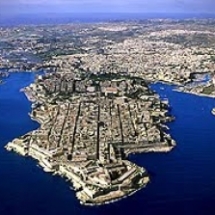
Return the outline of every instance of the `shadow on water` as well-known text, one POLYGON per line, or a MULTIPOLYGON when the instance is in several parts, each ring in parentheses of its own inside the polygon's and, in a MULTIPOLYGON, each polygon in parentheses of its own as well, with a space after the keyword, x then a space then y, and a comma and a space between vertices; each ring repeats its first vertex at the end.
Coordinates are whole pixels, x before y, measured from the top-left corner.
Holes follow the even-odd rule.
POLYGON ((210 114, 211 110, 215 105, 215 100, 172 91, 172 87, 160 84, 153 85, 152 88, 160 94, 162 98, 167 97, 170 102, 172 114, 176 117, 175 121, 169 124, 171 134, 177 142, 176 148, 171 153, 156 153, 132 155, 130 159, 148 170, 151 176, 151 183, 144 189, 132 196, 114 204, 97 207, 89 207, 81 206, 77 200, 74 191, 69 189, 69 185, 63 178, 46 173, 36 165, 36 161, 29 158, 25 158, 13 153, 9 153, 3 148, 6 143, 16 137, 38 128, 38 124, 30 119, 28 113, 31 109, 30 104, 25 97, 24 94, 19 92, 20 88, 30 84, 34 79, 34 74, 28 73, 17 73, 10 76, 5 84, 0 86, 0 200, 0 215, 39 215, 45 215, 49 214, 56 215, 78 214, 79 215, 123 215, 138 214, 155 215, 159 214, 190 215, 215 215, 215 173, 214 169, 215 163, 215 118, 210 114))

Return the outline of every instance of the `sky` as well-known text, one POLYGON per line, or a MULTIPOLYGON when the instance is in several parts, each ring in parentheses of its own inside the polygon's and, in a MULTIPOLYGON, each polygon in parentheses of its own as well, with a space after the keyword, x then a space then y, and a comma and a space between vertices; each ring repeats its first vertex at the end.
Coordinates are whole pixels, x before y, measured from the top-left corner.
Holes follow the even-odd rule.
POLYGON ((5 14, 7 15, 31 13, 86 13, 210 13, 215 14, 215 0, 0 0, 0 15, 5 14))

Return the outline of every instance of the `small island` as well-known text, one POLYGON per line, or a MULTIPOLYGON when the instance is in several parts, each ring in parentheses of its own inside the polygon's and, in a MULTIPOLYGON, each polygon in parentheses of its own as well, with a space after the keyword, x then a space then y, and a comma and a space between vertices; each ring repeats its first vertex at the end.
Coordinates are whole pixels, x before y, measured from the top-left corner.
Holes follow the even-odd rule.
POLYGON ((29 156, 37 160, 39 164, 45 171, 60 175, 66 178, 71 182, 77 197, 83 205, 98 205, 110 203, 131 195, 147 185, 150 180, 147 170, 127 160, 127 156, 132 153, 151 152, 168 152, 175 146, 175 142, 165 131, 165 123, 173 119, 168 112, 168 102, 160 100, 158 95, 153 92, 149 87, 149 83, 144 79, 123 73, 119 74, 105 73, 95 73, 83 71, 78 73, 57 71, 56 72, 38 76, 34 83, 24 89, 23 90, 28 98, 32 103, 32 111, 30 115, 32 119, 40 123, 40 128, 12 141, 5 146, 8 151, 12 150, 23 156, 29 156))

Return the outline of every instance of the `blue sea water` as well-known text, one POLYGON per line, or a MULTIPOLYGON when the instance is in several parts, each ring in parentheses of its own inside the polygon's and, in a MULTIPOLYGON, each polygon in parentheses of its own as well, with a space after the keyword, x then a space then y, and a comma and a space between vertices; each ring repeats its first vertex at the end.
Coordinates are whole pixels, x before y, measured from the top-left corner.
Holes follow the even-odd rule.
POLYGON ((210 98, 205 98, 173 91, 171 86, 160 84, 153 85, 152 88, 158 92, 162 98, 168 98, 170 102, 172 114, 176 117, 175 121, 169 124, 171 134, 177 142, 177 147, 169 153, 159 153, 139 154, 130 156, 129 159, 147 168, 151 176, 151 183, 145 188, 130 197, 116 203, 104 206, 96 207, 88 207, 80 205, 75 196, 74 191, 70 190, 69 185, 64 179, 44 172, 41 168, 37 167, 37 162, 30 158, 25 158, 11 152, 7 152, 3 147, 7 142, 27 132, 38 128, 38 124, 30 119, 28 113, 31 109, 30 104, 19 89, 30 84, 34 79, 35 74, 29 73, 15 73, 10 75, 4 84, 0 86, 0 215, 65 215, 69 214, 76 215, 128 215, 133 214, 156 215, 160 214, 171 215, 215 215, 215 117, 210 113, 215 104, 215 100, 210 98))
POLYGON ((31 24, 35 25, 46 24, 57 24, 80 23, 95 23, 99 22, 118 21, 140 20, 153 19, 179 19, 179 20, 196 18, 203 19, 215 18, 215 13, 51 13, 31 14, 25 13, 27 14, 13 15, 4 15, 0 16, 0 26, 10 26, 27 25, 31 24))

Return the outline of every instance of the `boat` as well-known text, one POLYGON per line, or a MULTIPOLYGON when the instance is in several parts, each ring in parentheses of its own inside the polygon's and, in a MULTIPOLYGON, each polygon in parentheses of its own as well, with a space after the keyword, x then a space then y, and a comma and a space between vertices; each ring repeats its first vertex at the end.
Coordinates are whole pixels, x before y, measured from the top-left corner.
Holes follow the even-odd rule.
POLYGON ((214 116, 215 114, 215 108, 213 108, 211 112, 214 116))

